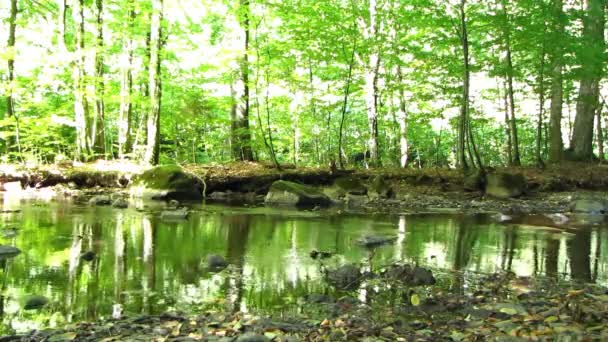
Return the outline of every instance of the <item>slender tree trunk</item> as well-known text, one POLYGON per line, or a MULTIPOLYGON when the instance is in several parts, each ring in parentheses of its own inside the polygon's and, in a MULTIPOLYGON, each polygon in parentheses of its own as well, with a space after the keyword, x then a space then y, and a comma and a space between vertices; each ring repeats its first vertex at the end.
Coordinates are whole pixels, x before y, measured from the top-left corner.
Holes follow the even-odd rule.
POLYGON ((15 52, 17 17, 18 8, 17 7, 17 0, 11 0, 10 8, 9 31, 7 43, 8 59, 8 88, 6 100, 6 117, 14 117, 14 106, 13 91, 12 91, 14 84, 13 85, 14 80, 15 52))
MULTIPOLYGON (((509 108, 508 103, 508 96, 507 91, 506 80, 504 80, 503 85, 504 90, 503 97, 504 108, 505 128, 505 133, 507 141, 506 151, 507 153, 507 165, 513 165, 512 146, 512 139, 510 128, 509 108)), ((499 88, 500 90, 500 85, 499 88)))
POLYGON ((553 0, 553 25, 552 54, 551 58, 552 70, 551 97, 550 114, 550 122, 549 139, 550 143, 549 152, 549 161, 552 163, 559 163, 562 159, 563 149, 562 132, 561 128, 563 101, 562 53, 562 44, 559 43, 563 34, 564 25, 563 22, 563 0, 553 0))
POLYGON ((58 40, 59 48, 61 52, 67 51, 66 34, 66 26, 67 4, 67 0, 60 0, 59 16, 58 21, 58 40))
MULTIPOLYGON (((368 146, 370 154, 370 164, 374 166, 380 166, 379 145, 378 122, 378 85, 380 62, 380 53, 376 50, 370 53, 367 68, 365 72, 365 100, 367 108, 368 124, 369 137, 368 146)), ((378 33, 377 5, 376 0, 369 0, 369 23, 365 30, 365 35, 368 41, 372 43, 372 46, 376 46, 376 40, 378 33)))
POLYGON ((147 143, 144 161, 155 166, 159 162, 160 142, 160 117, 162 89, 161 84, 161 61, 162 39, 163 5, 163 0, 152 0, 152 6, 153 10, 151 24, 150 51, 149 81, 150 101, 150 109, 147 120, 147 143))
POLYGON ((118 128, 118 138, 119 158, 124 159, 125 155, 131 153, 132 149, 132 139, 131 134, 132 114, 133 110, 132 103, 132 96, 133 74, 132 68, 133 64, 133 47, 132 30, 135 18, 135 11, 131 4, 128 4, 128 22, 125 26, 126 31, 123 37, 123 58, 121 70, 121 88, 120 95, 121 99, 119 111, 118 128))
POLYGON ((350 90, 352 79, 352 74, 354 66, 357 47, 356 40, 353 45, 349 66, 345 89, 342 106, 340 123, 339 130, 338 151, 339 165, 341 169, 345 168, 343 155, 342 153, 343 135, 343 131, 348 102, 348 99, 350 94, 350 90))
POLYGON ((514 89, 514 70, 511 49, 511 37, 509 18, 506 6, 506 0, 501 1, 504 20, 504 40, 506 52, 507 74, 507 91, 509 100, 510 128, 512 139, 513 156, 512 165, 517 166, 521 165, 518 138, 518 133, 515 112, 514 89))
POLYGON ((466 0, 461 0, 459 8, 460 18, 460 37, 463 54, 463 90, 460 114, 458 125, 457 163, 459 167, 465 170, 468 169, 468 164, 466 158, 466 147, 467 123, 468 119, 469 103, 470 72, 469 67, 469 51, 467 27, 465 6, 466 8, 466 0))
POLYGON ((103 0, 95 0, 97 33, 96 38, 95 63, 95 81, 94 85, 95 91, 95 113, 92 121, 91 134, 91 144, 93 151, 96 155, 106 155, 105 123, 104 88, 104 64, 103 51, 104 47, 103 36, 103 0))
POLYGON ((593 156, 593 124, 596 110, 598 105, 599 87, 604 61, 604 52, 605 0, 588 0, 587 4, 586 13, 583 24, 583 47, 580 48, 581 54, 580 88, 576 107, 577 111, 574 125, 574 129, 571 144, 573 151, 573 157, 578 160, 591 160, 593 156))
POLYGON ((231 137, 233 156, 236 160, 253 161, 253 153, 251 143, 251 135, 249 127, 250 96, 249 81, 249 51, 250 29, 250 5, 249 0, 240 0, 241 11, 238 18, 241 26, 244 32, 244 52, 242 57, 239 62, 238 75, 236 78, 236 82, 233 86, 233 107, 231 113, 232 124, 231 125, 231 137))
POLYGON ((90 154, 90 146, 88 141, 89 113, 88 102, 86 96, 86 86, 85 55, 84 50, 85 46, 84 37, 85 32, 84 27, 84 0, 75 0, 73 11, 77 25, 76 34, 76 56, 77 60, 74 64, 74 99, 75 122, 76 128, 76 159, 83 160, 88 158, 90 154))
POLYGON ((598 158, 600 162, 605 162, 604 147, 603 131, 602 122, 602 106, 600 106, 597 111, 596 121, 597 133, 598 156, 598 158))
POLYGON ((400 155, 399 153, 400 166, 404 168, 408 166, 408 147, 407 130, 408 126, 407 121, 407 114, 405 96, 403 86, 403 76, 400 64, 397 68, 397 77, 399 84, 399 109, 397 117, 398 122, 399 126, 399 137, 400 155))
POLYGON ((542 159, 541 149, 543 121, 544 112, 545 92, 545 60, 546 54, 544 41, 543 41, 540 64, 539 66, 540 70, 539 75, 539 109, 537 125, 536 143, 536 147, 535 151, 537 167, 541 168, 544 167, 544 163, 542 159))

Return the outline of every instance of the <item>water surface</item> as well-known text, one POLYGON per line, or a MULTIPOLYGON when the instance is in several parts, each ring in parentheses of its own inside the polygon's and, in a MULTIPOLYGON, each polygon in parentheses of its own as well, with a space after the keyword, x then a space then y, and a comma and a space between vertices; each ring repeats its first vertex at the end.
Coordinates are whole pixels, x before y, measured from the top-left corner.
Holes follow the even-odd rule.
POLYGON ((0 213, 0 227, 19 227, 18 236, 0 239, 0 244, 11 244, 24 252, 13 259, 0 261, 0 279, 2 286, 0 335, 76 321, 109 317, 117 304, 128 314, 148 314, 174 310, 199 310, 215 305, 235 310, 277 312, 297 306, 298 299, 309 293, 330 293, 334 291, 323 282, 320 263, 309 257, 310 250, 316 249, 335 253, 334 257, 324 262, 324 267, 349 263, 376 268, 398 261, 413 262, 436 269, 461 271, 466 275, 509 270, 523 276, 540 276, 568 280, 572 278, 608 285, 608 248, 602 243, 607 233, 603 224, 586 228, 558 229, 545 224, 547 218, 529 217, 514 223, 501 223, 489 215, 420 214, 416 215, 372 215, 334 214, 260 208, 242 208, 194 205, 188 220, 169 222, 160 219, 160 207, 149 207, 145 210, 93 207, 65 202, 32 202, 4 198, 3 210, 20 209, 19 213, 0 213), (368 233, 397 236, 396 243, 376 249, 371 260, 369 251, 356 245, 356 240, 368 233), (206 269, 205 257, 210 254, 221 254, 230 261, 231 267, 216 274, 206 269), (39 311, 23 311, 24 298, 29 295, 42 295, 50 298, 50 305, 39 311), (98 256, 91 263, 78 257, 85 251, 93 251, 98 256))

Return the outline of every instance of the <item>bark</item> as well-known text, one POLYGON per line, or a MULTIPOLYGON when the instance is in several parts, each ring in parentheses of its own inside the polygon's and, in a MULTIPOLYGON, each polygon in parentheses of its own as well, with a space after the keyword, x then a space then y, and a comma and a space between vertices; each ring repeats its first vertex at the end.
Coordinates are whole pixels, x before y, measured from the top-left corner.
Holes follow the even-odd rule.
POLYGON ((403 168, 407 167, 409 162, 408 157, 408 150, 407 127, 408 129, 406 104, 403 86, 403 76, 401 66, 397 66, 397 78, 400 86, 399 91, 399 111, 397 116, 399 127, 399 141, 400 151, 399 155, 400 165, 403 168))
POLYGON ((507 149, 506 147, 508 165, 513 165, 512 146, 512 139, 510 127, 510 120, 509 113, 508 98, 506 82, 505 80, 504 87, 504 91, 503 95, 505 116, 505 133, 507 140, 507 149))
POLYGON ((541 150, 542 133, 543 123, 544 110, 545 94, 545 61, 546 53, 544 40, 542 46, 541 58, 539 68, 539 109, 537 125, 536 143, 536 147, 535 151, 537 167, 541 168, 544 167, 544 163, 542 159, 541 150))
POLYGON ((463 52, 463 90, 460 114, 458 125, 457 161, 459 167, 465 170, 468 169, 468 164, 466 158, 466 147, 467 123, 468 119, 469 103, 470 74, 469 65, 469 51, 468 38, 465 7, 466 7, 466 0, 461 0, 459 8, 460 20, 460 29, 459 33, 463 52))
POLYGON ((11 0, 10 7, 9 32, 7 41, 8 59, 7 63, 8 65, 8 88, 6 100, 6 117, 14 117, 14 108, 13 89, 15 58, 16 25, 17 15, 18 10, 17 5, 17 0, 11 0))
MULTIPOLYGON (((378 123, 378 85, 380 61, 380 53, 376 50, 370 53, 368 61, 367 69, 364 76, 365 82, 365 100, 367 108, 368 124, 369 137, 368 146, 370 154, 370 165, 375 166, 380 166, 378 123)), ((372 45, 376 45, 376 40, 378 33, 377 5, 376 0, 369 0, 369 22, 366 28, 365 36, 372 45)))
POLYGON ((605 8, 604 0, 588 0, 587 5, 586 12, 583 24, 583 32, 581 52, 580 86, 576 109, 577 110, 571 143, 571 147, 573 151, 573 158, 580 160, 591 160, 593 157, 593 126, 595 113, 598 105, 599 88, 599 84, 602 74, 604 46, 604 32, 605 20, 604 16, 605 8))
POLYGON ((76 61, 74 64, 74 105, 76 132, 76 159, 83 160, 87 158, 90 154, 89 142, 87 138, 88 132, 88 123, 89 113, 88 102, 86 96, 86 84, 85 57, 84 50, 85 46, 84 39, 84 0, 76 0, 74 4, 73 12, 75 16, 75 20, 78 26, 76 30, 76 61))
POLYGON ((91 146, 95 155, 105 155, 106 151, 105 147, 106 143, 105 130, 105 115, 104 92, 104 65, 103 50, 104 46, 103 37, 103 0, 95 0, 96 16, 96 39, 95 62, 95 81, 94 85, 95 91, 95 100, 94 115, 91 127, 91 146))
POLYGON ((549 161, 552 163, 559 163, 562 159, 563 149, 562 132, 561 128, 563 101, 563 94, 562 57, 563 51, 562 44, 559 43, 563 34, 564 27, 563 20, 563 0, 553 0, 553 38, 552 40, 553 52, 551 57, 552 73, 550 115, 550 122, 549 139, 550 143, 549 152, 549 161))
POLYGON ((162 90, 161 83, 161 61, 162 39, 163 5, 163 0, 152 0, 153 10, 151 23, 149 79, 150 105, 147 121, 147 140, 146 151, 144 157, 144 161, 155 166, 159 162, 160 136, 160 115, 162 90))
POLYGON ((59 13, 58 26, 58 39, 59 47, 62 52, 67 50, 66 43, 66 26, 67 4, 67 0, 61 0, 60 3, 59 13))
POLYGON ((349 95, 350 95, 350 90, 352 79, 352 74, 355 62, 355 58, 357 46, 356 40, 353 44, 353 46, 349 66, 342 106, 341 117, 339 129, 338 152, 339 161, 339 165, 341 169, 345 169, 343 154, 341 153, 342 149, 343 136, 343 132, 347 108, 349 95))
POLYGON ((602 110, 601 106, 600 106, 597 111, 596 123, 597 131, 597 136, 598 154, 598 158, 600 162, 604 162, 605 160, 604 149, 603 129, 602 124, 602 110))
POLYGON ((121 70, 121 88, 120 95, 121 99, 119 112, 118 127, 118 137, 119 157, 122 159, 132 151, 132 140, 131 133, 132 115, 133 109, 132 105, 133 65, 133 55, 134 57, 133 47, 132 30, 135 18, 135 11, 129 3, 128 18, 128 22, 125 28, 126 32, 123 38, 123 58, 121 70))
POLYGON ((521 165, 519 148, 517 127, 515 111, 514 90, 514 70, 511 49, 511 35, 509 23, 509 18, 506 6, 506 0, 502 0, 502 9, 504 20, 504 24, 503 33, 506 52, 507 74, 507 91, 509 100, 510 128, 512 139, 512 157, 513 155, 512 165, 517 166, 521 165))
POLYGON ((231 112, 231 140, 233 157, 238 160, 253 161, 253 153, 251 145, 251 135, 249 125, 250 99, 249 78, 249 51, 250 29, 250 7, 249 0, 240 0, 241 12, 239 16, 239 21, 244 34, 244 52, 239 62, 238 75, 236 78, 236 82, 233 86, 233 104, 231 112))

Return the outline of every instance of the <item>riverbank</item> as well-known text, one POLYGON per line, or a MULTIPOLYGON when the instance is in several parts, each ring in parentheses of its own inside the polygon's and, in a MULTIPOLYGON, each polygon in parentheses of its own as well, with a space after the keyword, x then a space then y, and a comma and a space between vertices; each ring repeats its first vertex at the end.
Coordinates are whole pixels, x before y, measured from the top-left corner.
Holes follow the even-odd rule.
MULTIPOLYGON (((264 197, 273 183, 279 179, 319 187, 331 197, 332 201, 347 210, 381 212, 498 212, 510 214, 561 213, 568 212, 574 199, 584 193, 604 195, 608 188, 608 166, 592 164, 566 164, 541 170, 534 168, 509 168, 493 169, 489 172, 522 175, 526 181, 521 195, 510 198, 496 198, 485 193, 482 186, 471 186, 470 176, 465 176, 458 170, 430 169, 372 169, 333 170, 320 168, 285 168, 280 172, 265 163, 232 163, 224 165, 186 165, 182 168, 195 177, 203 190, 205 199, 214 202, 255 205, 263 203, 264 197), (391 192, 389 196, 370 196, 366 192, 337 194, 332 189, 337 179, 345 179, 362 184, 367 188, 377 178, 381 178, 391 192)), ((10 166, 0 168, 0 189, 13 190, 18 187, 31 190, 40 190, 51 196, 73 197, 79 200, 85 200, 93 193, 123 193, 146 168, 137 164, 101 161, 93 164, 72 164, 52 165, 29 169, 10 166)))

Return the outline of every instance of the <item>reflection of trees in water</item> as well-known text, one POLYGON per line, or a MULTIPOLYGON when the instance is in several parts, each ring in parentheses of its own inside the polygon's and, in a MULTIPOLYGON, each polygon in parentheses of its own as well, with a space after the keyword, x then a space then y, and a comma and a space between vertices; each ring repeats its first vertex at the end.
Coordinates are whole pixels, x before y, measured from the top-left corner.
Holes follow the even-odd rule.
MULTIPOLYGON (((244 270, 246 249, 249 236, 251 215, 239 215, 228 218, 225 222, 228 222, 228 240, 226 254, 227 259, 232 265, 229 275, 225 278, 224 289, 226 296, 226 301, 228 312, 234 312, 238 311, 243 297, 244 287, 244 270)), ((272 239, 272 234, 267 238, 272 239)))
POLYGON ((545 246, 544 255, 544 262, 545 274, 547 277, 557 279, 558 275, 558 265, 560 244, 560 240, 556 238, 550 234, 546 234, 545 246))
POLYGON ((156 227, 157 223, 155 219, 145 216, 142 221, 143 239, 143 262, 144 270, 141 283, 142 289, 142 302, 141 313, 152 314, 152 306, 150 298, 153 291, 154 291, 156 283, 156 234, 157 230, 156 227))
POLYGON ((506 271, 511 271, 516 249, 516 242, 518 238, 517 229, 512 226, 507 226, 504 230, 504 237, 502 246, 501 265, 501 270, 506 271))
POLYGON ((464 275, 462 271, 466 270, 469 264, 471 258, 471 254, 478 239, 479 235, 479 231, 476 226, 479 219, 474 216, 465 216, 458 220, 450 220, 451 223, 456 225, 453 230, 454 234, 454 238, 452 242, 452 247, 453 255, 452 257, 453 263, 452 267, 455 272, 452 286, 454 291, 461 293, 464 291, 464 275))
POLYGON ((575 234, 567 243, 568 251, 568 256, 570 263, 571 277, 576 280, 586 282, 592 282, 590 263, 591 243, 591 230, 587 229, 582 229, 575 234))

